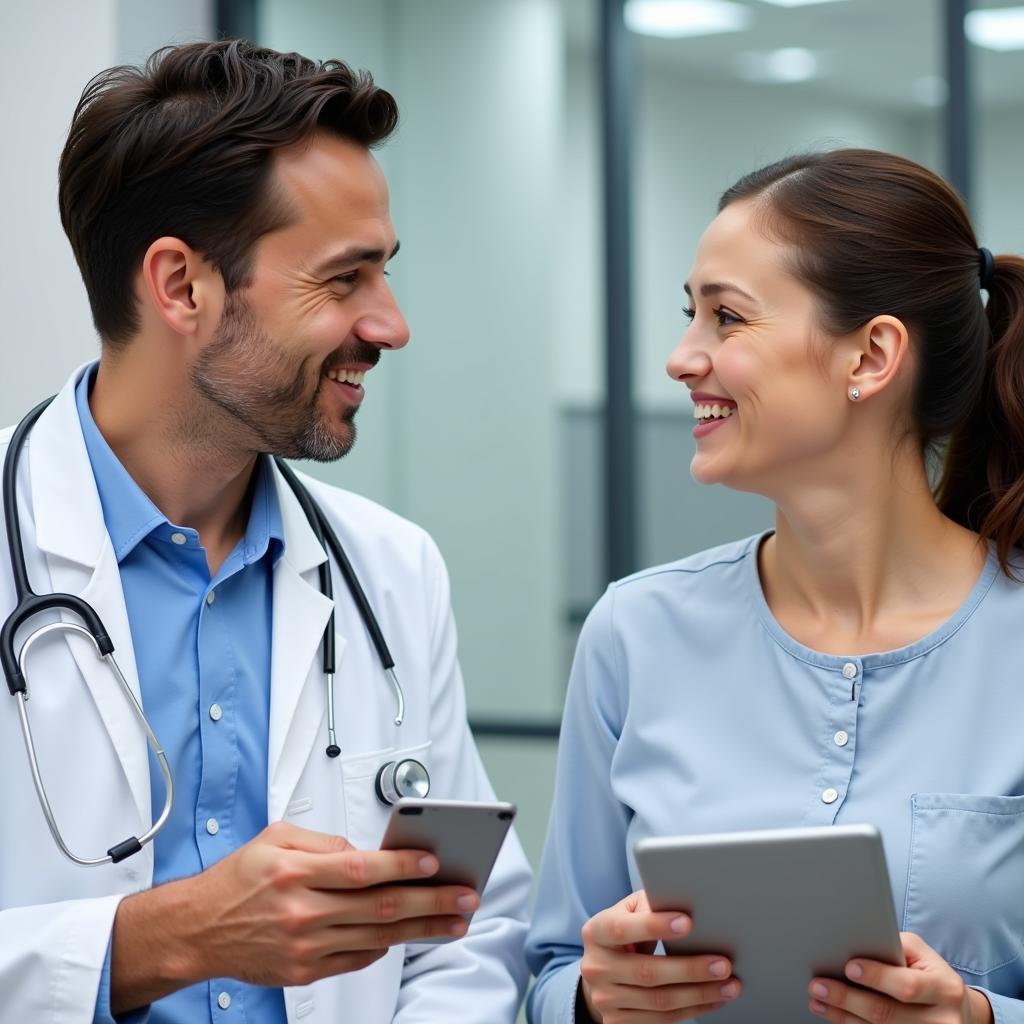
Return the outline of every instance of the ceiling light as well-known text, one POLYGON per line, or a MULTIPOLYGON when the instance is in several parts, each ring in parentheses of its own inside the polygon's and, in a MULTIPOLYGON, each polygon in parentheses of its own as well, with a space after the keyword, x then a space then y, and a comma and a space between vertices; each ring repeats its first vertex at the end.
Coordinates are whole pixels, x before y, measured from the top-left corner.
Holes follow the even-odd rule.
POLYGON ((763 0, 763 2, 769 3, 781 7, 794 7, 807 6, 817 4, 833 2, 837 2, 837 0, 763 0))
POLYGON ((749 52, 738 54, 735 59, 737 71, 747 81, 763 83, 790 83, 807 81, 818 76, 820 68, 820 59, 812 51, 802 48, 784 48, 765 52, 749 52))
POLYGON ((1006 51, 1024 49, 1024 7, 1017 6, 998 9, 985 9, 968 11, 965 18, 965 28, 968 39, 975 45, 997 51, 1006 51))
POLYGON ((744 30, 752 24, 753 15, 750 9, 738 3, 727 0, 627 0, 624 11, 625 23, 630 30, 642 34, 673 38, 710 35, 744 30))

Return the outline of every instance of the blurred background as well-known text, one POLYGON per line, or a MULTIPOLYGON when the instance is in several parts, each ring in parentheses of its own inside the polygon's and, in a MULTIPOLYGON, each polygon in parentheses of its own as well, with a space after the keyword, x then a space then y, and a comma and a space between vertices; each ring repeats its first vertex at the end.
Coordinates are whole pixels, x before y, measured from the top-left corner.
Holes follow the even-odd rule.
POLYGON ((536 864, 546 828, 562 699, 578 625, 609 579, 770 526, 771 509, 758 499, 691 483, 691 409, 685 388, 668 380, 663 365, 684 327, 682 286, 699 236, 714 214, 718 195, 745 171, 803 149, 855 144, 903 153, 947 176, 971 202, 981 241, 995 252, 1024 251, 1024 6, 997 0, 627 0, 49 0, 1 0, 0 94, 3 352, 0 373, 0 422, 11 423, 98 351, 81 283, 57 216, 55 165, 74 106, 90 75, 114 63, 139 62, 158 45, 243 34, 268 46, 367 67, 399 100, 403 119, 398 137, 381 152, 402 249, 391 279, 413 329, 410 348, 381 362, 359 417, 360 440, 352 456, 313 472, 386 504, 430 529, 448 560, 473 727, 499 796, 519 803, 521 839, 536 864))

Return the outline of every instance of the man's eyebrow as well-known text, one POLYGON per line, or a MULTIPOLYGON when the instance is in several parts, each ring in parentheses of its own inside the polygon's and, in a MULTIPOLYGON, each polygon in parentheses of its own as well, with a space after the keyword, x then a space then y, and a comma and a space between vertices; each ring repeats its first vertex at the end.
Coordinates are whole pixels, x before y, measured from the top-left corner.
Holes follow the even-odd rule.
POLYGON ((331 256, 316 267, 313 273, 317 276, 322 276, 340 268, 350 266, 357 263, 382 263, 394 258, 400 250, 400 242, 396 241, 395 246, 389 254, 383 249, 354 245, 331 256))
MULTIPOLYGON (((756 304, 757 300, 748 293, 734 284, 727 282, 713 282, 702 285, 700 289, 701 296, 706 298, 717 296, 724 292, 732 292, 756 304)), ((684 284, 684 290, 688 296, 692 297, 692 291, 688 282, 684 284)))

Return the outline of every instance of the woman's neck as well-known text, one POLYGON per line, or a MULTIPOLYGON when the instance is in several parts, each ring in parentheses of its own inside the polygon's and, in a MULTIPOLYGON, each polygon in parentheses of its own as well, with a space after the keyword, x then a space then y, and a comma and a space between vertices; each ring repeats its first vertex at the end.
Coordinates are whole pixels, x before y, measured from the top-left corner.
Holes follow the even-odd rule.
POLYGON ((830 484, 801 488, 796 498, 777 500, 777 532, 762 546, 759 563, 762 584, 769 607, 784 629, 800 641, 818 650, 850 654, 898 648, 921 638, 950 617, 969 594, 985 562, 988 552, 975 534, 946 518, 935 505, 921 456, 908 445, 873 468, 862 463, 830 484))

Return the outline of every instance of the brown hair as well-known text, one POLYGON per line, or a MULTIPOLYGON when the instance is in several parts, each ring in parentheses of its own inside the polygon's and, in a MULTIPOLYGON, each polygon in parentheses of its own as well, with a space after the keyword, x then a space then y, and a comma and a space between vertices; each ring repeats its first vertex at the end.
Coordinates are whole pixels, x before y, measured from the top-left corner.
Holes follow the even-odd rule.
POLYGON ((967 211, 957 193, 936 175, 910 160, 877 151, 845 149, 788 158, 746 175, 722 195, 719 210, 739 200, 756 198, 764 204, 765 228, 791 246, 791 271, 817 295, 823 327, 835 336, 850 333, 882 313, 900 318, 911 333, 919 355, 912 410, 913 427, 923 449, 944 450, 944 463, 936 500, 945 515, 994 542, 1003 571, 1010 576, 1009 557, 1024 538, 1024 258, 1010 255, 997 255, 985 305, 981 295, 982 256, 967 211))
POLYGON ((251 250, 258 237, 287 223, 290 213, 274 195, 270 161, 275 150, 302 140, 321 127, 369 147, 386 140, 397 126, 398 110, 390 94, 376 86, 368 72, 357 73, 339 61, 316 62, 295 53, 283 54, 238 39, 170 47, 155 52, 142 68, 123 66, 105 70, 88 84, 76 109, 59 165, 60 214, 86 286, 96 330, 107 344, 124 344, 138 328, 132 279, 148 246, 163 234, 181 238, 217 266, 229 292, 246 284, 251 268, 251 250))

